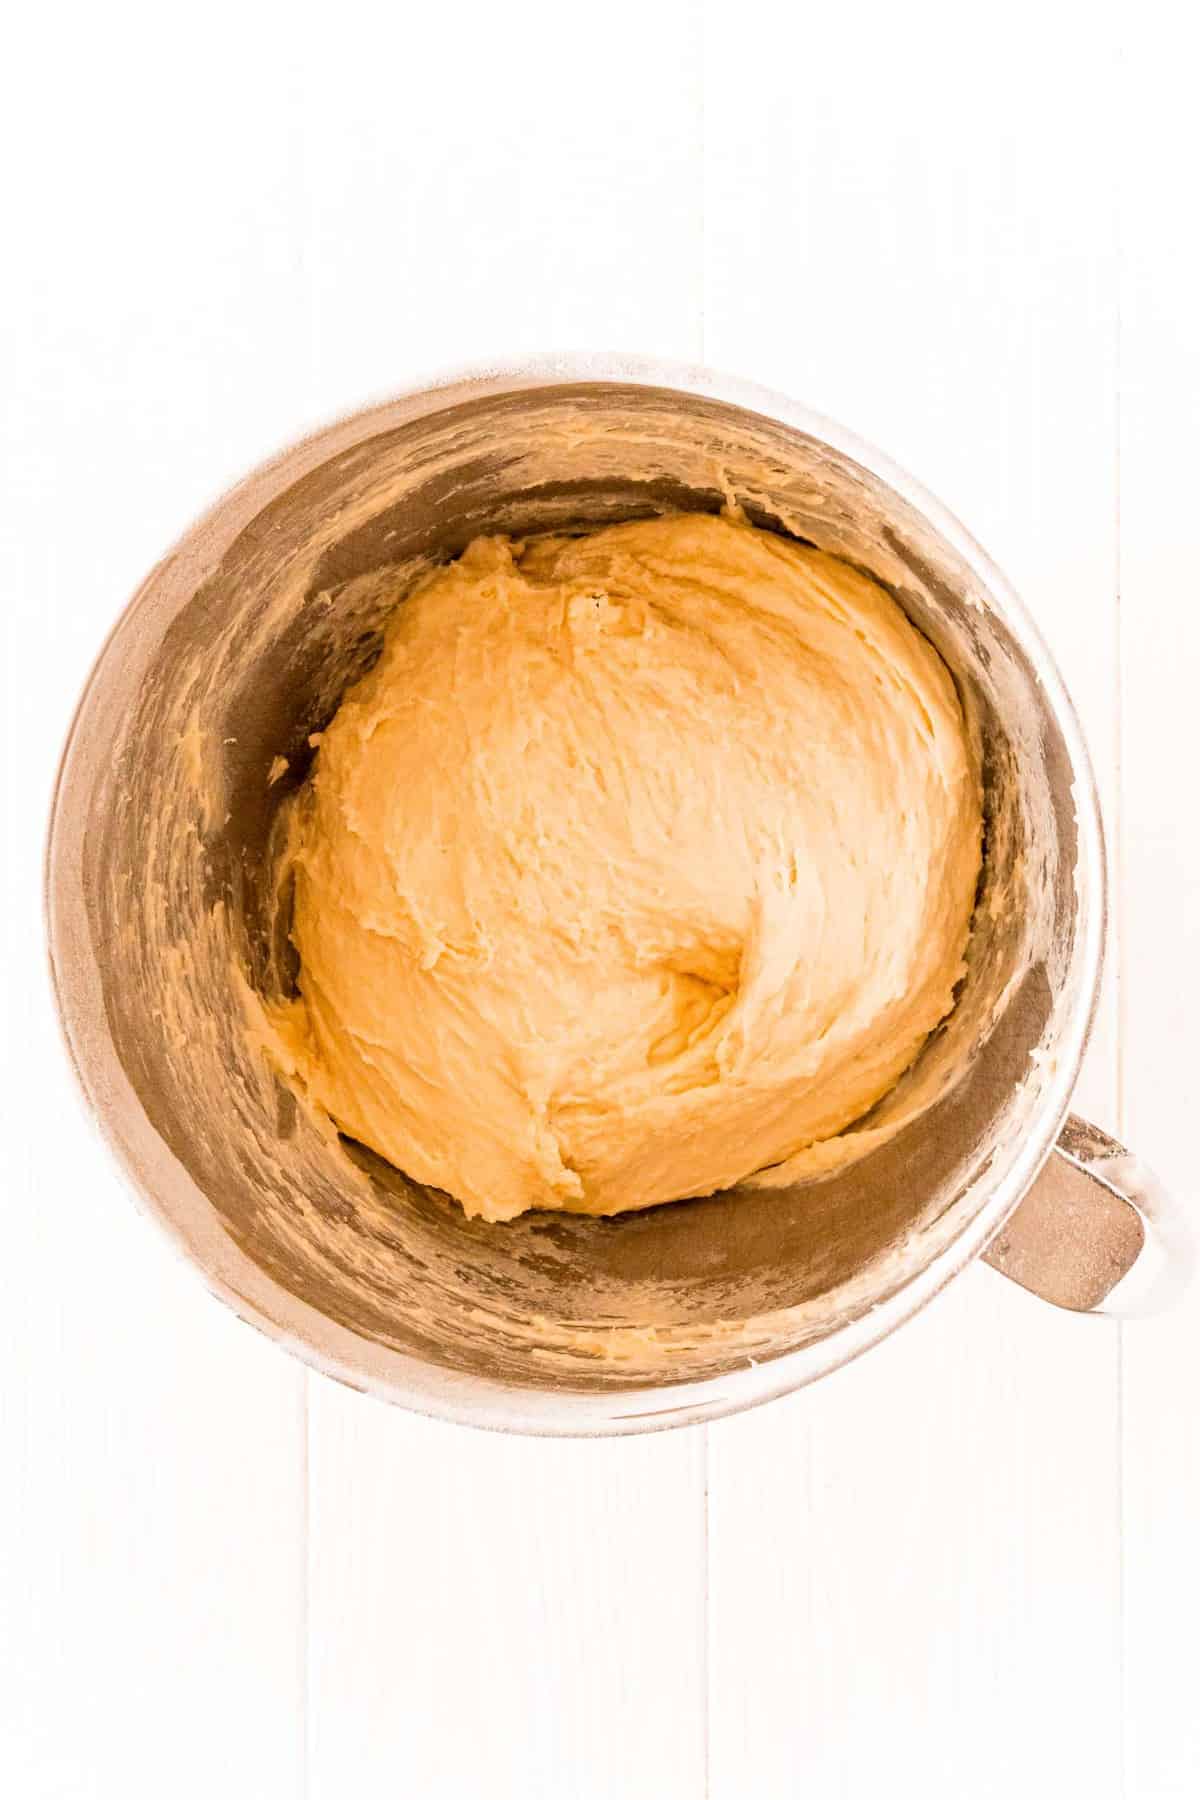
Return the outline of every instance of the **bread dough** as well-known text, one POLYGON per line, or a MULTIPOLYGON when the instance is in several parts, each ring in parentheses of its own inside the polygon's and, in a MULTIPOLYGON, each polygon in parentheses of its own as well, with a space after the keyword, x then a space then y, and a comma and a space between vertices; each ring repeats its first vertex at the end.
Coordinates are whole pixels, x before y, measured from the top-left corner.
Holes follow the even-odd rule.
POLYGON ((301 997, 276 1020, 289 1065, 335 1124, 420 1181, 449 1191, 470 1214, 501 1221, 534 1207, 607 1214, 712 1192, 789 1158, 800 1172, 859 1154, 862 1134, 842 1135, 892 1087, 951 1004, 964 957, 981 855, 980 777, 953 683, 942 661, 884 590, 839 560, 726 516, 680 515, 525 543, 483 537, 399 604, 377 666, 348 693, 324 737, 290 823, 301 997))

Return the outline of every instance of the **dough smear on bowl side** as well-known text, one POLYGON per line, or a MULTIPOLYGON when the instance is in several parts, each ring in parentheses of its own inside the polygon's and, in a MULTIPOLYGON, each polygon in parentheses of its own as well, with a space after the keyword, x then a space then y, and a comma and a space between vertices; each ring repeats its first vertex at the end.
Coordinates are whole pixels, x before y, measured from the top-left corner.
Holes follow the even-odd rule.
POLYGON ((840 1166, 880 1140, 880 1131, 846 1132, 892 1088, 951 1005, 963 964, 981 858, 981 778, 953 682, 942 660, 882 588, 838 559, 726 516, 683 514, 525 542, 483 537, 400 600, 376 667, 345 695, 293 806, 288 832, 300 994, 271 1017, 281 1062, 336 1125, 419 1181, 449 1191, 470 1214, 503 1221, 534 1207, 607 1215, 717 1191, 782 1166, 788 1178, 840 1166))

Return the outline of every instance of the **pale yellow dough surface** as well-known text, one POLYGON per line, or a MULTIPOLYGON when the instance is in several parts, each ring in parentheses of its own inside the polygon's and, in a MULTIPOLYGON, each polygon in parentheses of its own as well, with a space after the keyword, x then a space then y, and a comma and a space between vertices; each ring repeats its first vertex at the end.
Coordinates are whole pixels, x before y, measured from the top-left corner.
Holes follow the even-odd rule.
POLYGON ((839 1136, 893 1086, 950 1006, 963 961, 981 855, 980 782, 953 684, 941 660, 882 589, 838 560, 728 518, 682 515, 525 544, 483 538, 399 605, 379 663, 343 700, 291 821, 301 996, 277 1023, 288 1061, 319 1109, 414 1178, 448 1191, 471 1213, 499 1221, 536 1207, 608 1214, 714 1191, 788 1159, 817 1169, 854 1156, 864 1140, 839 1136))

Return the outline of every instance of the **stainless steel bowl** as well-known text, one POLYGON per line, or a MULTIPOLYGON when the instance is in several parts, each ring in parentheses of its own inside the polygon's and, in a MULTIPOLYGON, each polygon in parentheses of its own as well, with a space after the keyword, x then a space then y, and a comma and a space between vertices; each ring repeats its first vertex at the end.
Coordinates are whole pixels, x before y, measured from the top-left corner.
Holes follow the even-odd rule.
POLYGON ((717 1416, 797 1387, 845 1362, 908 1318, 1006 1227, 993 1256, 1030 1284, 1080 1308, 1100 1301, 1136 1259, 1149 1232, 1119 1190, 1153 1213, 1143 1182, 1114 1177, 1120 1147, 1076 1135, 1037 1202, 1014 1216, 1062 1128, 1097 995, 1105 912, 1104 858, 1095 790, 1077 720, 1051 658, 1009 585, 958 524, 908 477, 841 428, 776 395, 702 371, 618 358, 564 358, 486 371, 420 389, 333 425, 285 452, 226 495, 147 578, 101 653, 68 738, 47 857, 50 953, 65 1030, 82 1086, 144 1205, 235 1310, 327 1374, 420 1411, 492 1427, 550 1433, 630 1432, 717 1416), (925 1084, 928 1109, 888 1144, 835 1177, 782 1191, 731 1193, 604 1221, 544 1214, 490 1226, 318 1128, 251 1046, 246 992, 280 991, 292 977, 271 862, 271 826, 348 681, 370 663, 397 575, 458 553, 475 534, 606 522, 681 507, 715 510, 734 496, 755 519, 846 557, 885 584, 950 665, 983 748, 987 848, 968 972, 955 1010, 904 1081, 925 1084), (1102 1184, 1079 1173, 1090 1160, 1108 1171, 1102 1184))

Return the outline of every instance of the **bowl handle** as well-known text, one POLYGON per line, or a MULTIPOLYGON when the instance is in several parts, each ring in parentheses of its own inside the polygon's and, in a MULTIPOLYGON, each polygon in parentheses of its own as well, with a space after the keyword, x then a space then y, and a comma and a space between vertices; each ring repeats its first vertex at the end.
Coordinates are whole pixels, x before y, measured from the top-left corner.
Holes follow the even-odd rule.
POLYGON ((1041 1298, 1072 1311, 1127 1318, 1158 1312, 1171 1303, 1187 1283, 1195 1256, 1192 1232, 1183 1203, 1171 1194, 1138 1157, 1084 1119, 1070 1114, 1049 1159, 1028 1193, 982 1255, 988 1264, 1041 1298))

